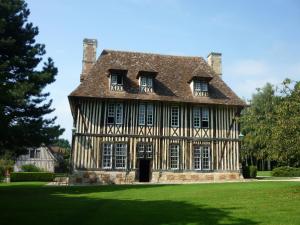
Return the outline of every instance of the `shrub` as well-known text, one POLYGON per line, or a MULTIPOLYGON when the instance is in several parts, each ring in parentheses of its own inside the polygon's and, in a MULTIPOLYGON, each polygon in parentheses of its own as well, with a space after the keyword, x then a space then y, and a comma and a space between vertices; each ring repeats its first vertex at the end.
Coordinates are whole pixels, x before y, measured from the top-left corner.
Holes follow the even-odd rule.
POLYGON ((54 173, 48 172, 13 172, 10 177, 12 182, 27 181, 53 181, 54 177, 55 177, 54 173))
POLYGON ((245 168, 244 166, 242 170, 243 172, 243 177, 246 178, 255 178, 257 174, 257 167, 255 166, 245 166, 245 168))
POLYGON ((32 164, 29 164, 21 166, 22 171, 25 172, 43 172, 43 170, 36 166, 32 164))
POLYGON ((284 167, 279 167, 272 170, 271 174, 273 175, 271 176, 280 177, 300 177, 300 168, 289 167, 287 166, 282 166, 284 167))
POLYGON ((0 181, 3 180, 4 176, 5 177, 7 172, 9 173, 13 171, 14 160, 13 162, 12 160, 3 158, 4 159, 0 159, 0 181))

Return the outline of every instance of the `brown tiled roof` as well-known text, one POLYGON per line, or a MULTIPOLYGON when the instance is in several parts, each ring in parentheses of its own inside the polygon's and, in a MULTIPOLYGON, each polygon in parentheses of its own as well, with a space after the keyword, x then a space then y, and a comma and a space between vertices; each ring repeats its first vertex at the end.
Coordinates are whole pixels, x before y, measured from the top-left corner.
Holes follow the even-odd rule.
POLYGON ((70 95, 72 97, 83 97, 104 98, 154 100, 162 101, 183 102, 210 104, 218 104, 244 106, 245 102, 240 99, 224 82, 221 78, 213 72, 211 68, 203 58, 199 57, 174 56, 166 55, 144 53, 103 50, 103 51, 87 77, 70 95), (193 76, 200 76, 211 79, 209 87, 209 96, 205 97, 193 96, 189 83, 193 76), (155 71, 157 74, 154 80, 154 93, 139 93, 139 83, 137 77, 139 71, 155 71), (127 73, 124 80, 124 92, 110 91, 108 75, 111 69, 125 70, 127 73))

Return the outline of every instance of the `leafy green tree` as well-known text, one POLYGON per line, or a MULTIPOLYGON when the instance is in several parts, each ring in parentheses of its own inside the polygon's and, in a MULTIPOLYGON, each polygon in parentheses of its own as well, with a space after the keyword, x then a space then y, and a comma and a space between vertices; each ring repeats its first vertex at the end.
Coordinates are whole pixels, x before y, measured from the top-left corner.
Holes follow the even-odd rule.
POLYGON ((276 159, 280 162, 281 165, 294 166, 300 166, 300 82, 293 82, 289 79, 286 79, 283 83, 281 90, 280 102, 276 108, 275 113, 276 122, 273 124, 272 137, 271 141, 273 146, 273 155, 276 155, 276 159))
POLYGON ((54 111, 51 107, 52 100, 48 100, 49 93, 44 93, 43 90, 47 85, 55 81, 57 70, 51 58, 47 59, 42 68, 38 70, 37 67, 43 60, 42 56, 45 54, 45 45, 36 43, 35 38, 38 34, 38 28, 33 26, 33 24, 27 21, 30 12, 26 3, 22 0, 1 0, 0 5, 0 101, 0 154, 6 151, 12 152, 16 155, 22 154, 27 147, 34 147, 38 146, 42 143, 49 144, 56 140, 64 131, 61 127, 55 124, 55 118, 46 119, 44 116, 54 111))
POLYGON ((252 99, 250 103, 250 107, 247 107, 243 112, 240 120, 241 124, 241 130, 244 135, 242 146, 242 157, 246 160, 247 164, 254 165, 257 159, 272 159, 274 154, 273 149, 272 143, 270 142, 272 134, 272 127, 275 122, 274 112, 275 108, 278 103, 279 99, 275 94, 275 88, 271 84, 267 83, 263 88, 257 89, 257 93, 253 94, 252 99))

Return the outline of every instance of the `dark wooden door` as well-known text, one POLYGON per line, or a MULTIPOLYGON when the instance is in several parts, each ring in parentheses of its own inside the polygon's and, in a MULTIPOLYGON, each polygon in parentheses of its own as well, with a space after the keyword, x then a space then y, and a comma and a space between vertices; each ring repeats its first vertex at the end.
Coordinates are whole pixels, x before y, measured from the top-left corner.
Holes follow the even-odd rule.
POLYGON ((150 180, 150 160, 148 159, 140 159, 139 162, 139 182, 149 182, 150 180))

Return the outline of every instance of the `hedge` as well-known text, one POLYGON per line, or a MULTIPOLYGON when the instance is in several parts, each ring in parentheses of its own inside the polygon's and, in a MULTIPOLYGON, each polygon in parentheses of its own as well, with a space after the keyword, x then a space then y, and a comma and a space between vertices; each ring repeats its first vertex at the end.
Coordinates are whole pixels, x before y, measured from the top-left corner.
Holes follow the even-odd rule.
POLYGON ((255 178, 257 175, 257 167, 255 166, 245 166, 245 168, 244 166, 242 170, 243 174, 243 177, 246 178, 255 178))
POLYGON ((285 167, 280 167, 273 169, 271 173, 273 175, 271 176, 278 177, 300 177, 300 168, 298 168, 283 166, 285 167))
POLYGON ((12 182, 27 181, 53 181, 55 174, 50 172, 13 172, 10 174, 10 178, 12 182))
POLYGON ((25 164, 27 165, 22 165, 21 168, 23 172, 42 172, 44 171, 35 165, 33 164, 25 164))

